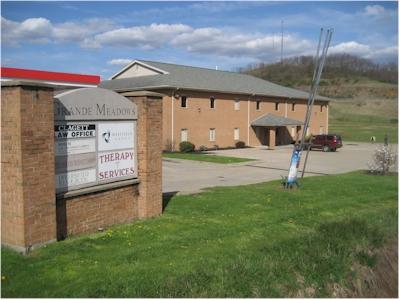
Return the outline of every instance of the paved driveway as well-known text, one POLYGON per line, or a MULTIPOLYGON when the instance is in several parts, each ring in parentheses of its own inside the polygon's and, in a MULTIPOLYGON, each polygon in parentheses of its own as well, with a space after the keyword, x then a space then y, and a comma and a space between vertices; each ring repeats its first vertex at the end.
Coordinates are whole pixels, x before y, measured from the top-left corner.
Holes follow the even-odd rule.
MULTIPOLYGON (((251 158, 256 159, 255 161, 227 165, 185 160, 165 158, 163 160, 163 192, 195 193, 206 187, 221 186, 231 186, 255 183, 278 179, 282 176, 287 176, 288 168, 293 148, 293 146, 288 146, 278 147, 274 150, 268 150, 264 148, 253 148, 213 151, 209 153, 227 156, 251 158)), ((371 158, 373 151, 377 145, 373 145, 365 143, 345 143, 343 148, 335 152, 330 152, 326 153, 318 150, 310 151, 306 172, 305 176, 337 174, 360 169, 367 169, 367 163, 371 158)), ((397 145, 393 145, 392 148, 397 152, 397 145)), ((305 153, 304 151, 302 161, 304 163, 305 153)), ((302 163, 299 169, 302 170, 302 163)), ((398 170, 396 166, 393 170, 398 170)))

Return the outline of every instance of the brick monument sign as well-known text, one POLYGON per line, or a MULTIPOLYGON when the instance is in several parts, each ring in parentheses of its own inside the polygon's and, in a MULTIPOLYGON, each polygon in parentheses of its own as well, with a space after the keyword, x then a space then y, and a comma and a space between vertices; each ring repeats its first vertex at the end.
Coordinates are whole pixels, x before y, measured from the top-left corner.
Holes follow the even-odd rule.
POLYGON ((131 93, 125 97, 109 90, 97 88, 86 88, 69 91, 53 97, 54 86, 39 83, 10 81, 2 82, 1 119, 1 170, 2 224, 2 243, 23 253, 44 244, 78 234, 96 231, 100 228, 159 215, 162 210, 161 170, 162 130, 162 95, 146 91, 131 93))

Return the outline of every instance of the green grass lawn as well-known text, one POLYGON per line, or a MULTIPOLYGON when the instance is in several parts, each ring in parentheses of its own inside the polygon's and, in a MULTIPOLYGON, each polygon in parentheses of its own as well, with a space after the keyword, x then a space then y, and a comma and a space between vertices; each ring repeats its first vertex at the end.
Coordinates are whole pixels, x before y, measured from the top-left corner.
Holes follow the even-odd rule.
POLYGON ((368 250, 380 247, 388 240, 397 235, 397 176, 375 176, 354 172, 349 174, 304 178, 301 190, 282 190, 278 181, 245 186, 213 188, 200 194, 172 197, 161 217, 116 227, 102 233, 68 239, 37 250, 25 257, 2 248, 2 297, 282 297, 295 295, 298 290, 313 287, 316 297, 325 297, 331 295, 326 284, 335 282, 345 287, 350 277, 357 276, 351 268, 353 262, 373 266, 376 260, 368 250))
POLYGON ((236 163, 251 161, 254 159, 241 158, 222 156, 212 155, 214 154, 200 153, 195 152, 191 153, 181 153, 175 152, 173 153, 163 153, 162 156, 166 158, 171 158, 180 159, 191 160, 208 162, 215 163, 225 164, 236 163))
MULTIPOLYGON (((343 103, 337 102, 332 104, 332 109, 330 109, 329 128, 329 133, 336 133, 341 135, 344 141, 369 142, 372 135, 376 137, 376 142, 382 143, 386 134, 388 135, 389 143, 398 143, 398 132, 397 109, 391 102, 386 105, 382 104, 380 106, 386 106, 380 109, 371 106, 370 114, 358 114, 355 106, 348 103, 343 103), (393 112, 390 114, 386 111, 393 105, 392 109, 396 115, 394 117, 393 112)), ((364 113, 369 111, 364 109, 364 113)), ((363 106, 359 109, 362 110, 363 106)))

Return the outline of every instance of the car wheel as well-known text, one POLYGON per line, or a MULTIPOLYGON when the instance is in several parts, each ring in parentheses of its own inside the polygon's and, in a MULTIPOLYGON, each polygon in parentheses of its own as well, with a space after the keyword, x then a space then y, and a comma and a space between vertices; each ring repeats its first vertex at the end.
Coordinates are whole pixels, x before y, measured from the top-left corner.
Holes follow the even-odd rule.
POLYGON ((328 145, 324 145, 326 146, 323 146, 322 150, 325 152, 329 152, 330 151, 330 147, 328 145))
POLYGON ((336 152, 336 148, 332 148, 332 152, 336 152))

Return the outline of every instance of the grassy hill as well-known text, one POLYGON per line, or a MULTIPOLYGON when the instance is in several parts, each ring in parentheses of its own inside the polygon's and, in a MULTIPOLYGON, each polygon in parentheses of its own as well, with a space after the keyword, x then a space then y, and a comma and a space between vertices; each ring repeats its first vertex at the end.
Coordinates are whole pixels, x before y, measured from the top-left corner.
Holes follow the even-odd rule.
MULTIPOLYGON (((349 55, 334 55, 327 58, 318 93, 333 99, 330 104, 330 132, 334 132, 342 135, 345 141, 359 141, 368 142, 372 135, 376 136, 378 142, 382 142, 386 133, 389 138, 389 142, 397 143, 398 119, 397 121, 398 103, 397 66, 392 64, 378 65, 370 61, 349 55)), ((306 91, 309 91, 313 69, 312 57, 297 57, 284 60, 282 63, 268 64, 261 64, 248 67, 240 71, 283 85, 306 91)))

